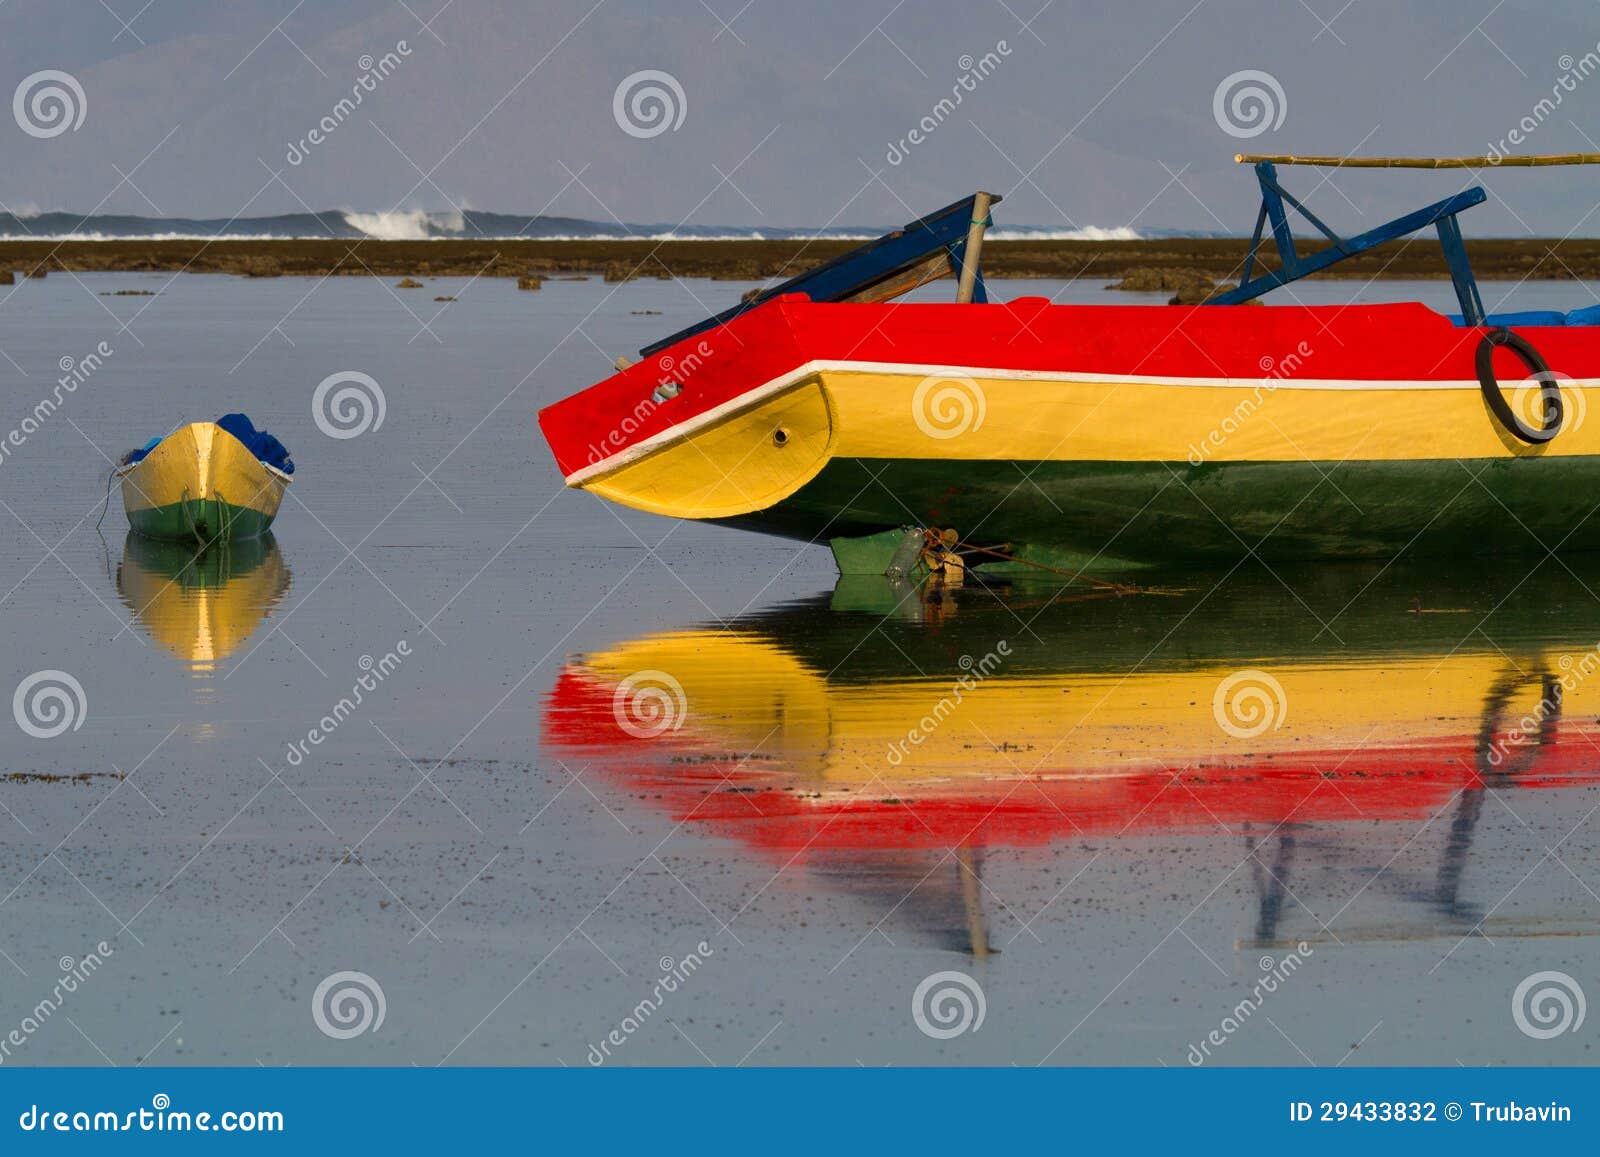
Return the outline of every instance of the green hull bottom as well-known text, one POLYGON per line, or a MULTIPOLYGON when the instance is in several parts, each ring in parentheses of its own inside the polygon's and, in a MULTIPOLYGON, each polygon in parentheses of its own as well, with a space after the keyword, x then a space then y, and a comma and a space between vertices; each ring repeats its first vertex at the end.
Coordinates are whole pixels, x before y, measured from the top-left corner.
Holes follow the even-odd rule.
POLYGON ((233 541, 256 538, 265 533, 272 524, 273 517, 256 510, 230 504, 218 499, 194 499, 159 507, 153 507, 130 512, 128 516, 133 531, 152 538, 206 544, 221 541, 233 541))
POLYGON ((960 461, 836 459, 790 498, 764 511, 721 522, 808 541, 864 538, 903 526, 954 528, 968 545, 1000 548, 1018 558, 1064 569, 1114 570, 1199 562, 1222 563, 1246 557, 1284 561, 1358 557, 1515 555, 1600 550, 1600 457, 1528 457, 1515 459, 1225 463, 960 461))

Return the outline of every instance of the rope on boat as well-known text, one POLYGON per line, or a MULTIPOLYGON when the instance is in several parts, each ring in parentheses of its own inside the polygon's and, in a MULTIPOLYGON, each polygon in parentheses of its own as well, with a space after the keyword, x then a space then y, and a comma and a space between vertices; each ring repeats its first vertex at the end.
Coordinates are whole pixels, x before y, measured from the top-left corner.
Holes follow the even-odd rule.
POLYGON ((928 541, 927 549, 949 545, 967 552, 988 555, 1004 561, 1015 563, 1075 580, 1080 580, 1106 591, 1122 594, 1138 593, 1139 588, 1090 576, 1081 571, 1075 572, 1020 558, 996 548, 979 546, 961 541, 957 538, 946 544, 940 532, 928 528, 924 533, 928 541))
POLYGON ((116 473, 117 467, 113 466, 108 472, 106 486, 105 500, 102 511, 95 528, 98 533, 108 512, 112 486, 116 473))

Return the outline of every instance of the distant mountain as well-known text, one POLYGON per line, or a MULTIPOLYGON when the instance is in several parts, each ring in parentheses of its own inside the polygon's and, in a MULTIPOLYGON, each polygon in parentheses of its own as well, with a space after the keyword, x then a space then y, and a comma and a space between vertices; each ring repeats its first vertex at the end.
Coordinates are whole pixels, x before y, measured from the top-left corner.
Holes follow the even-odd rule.
MULTIPOLYGON (((570 217, 501 213, 472 210, 459 212, 327 210, 322 212, 231 218, 150 217, 118 214, 83 215, 69 212, 0 213, 0 238, 18 240, 171 238, 286 239, 341 238, 399 240, 454 239, 715 239, 810 238, 865 239, 875 237, 895 226, 839 226, 820 229, 705 225, 623 224, 570 217)), ((1062 228, 997 225, 989 235, 992 239, 1133 240, 1149 237, 1223 235, 1111 227, 1062 228)))

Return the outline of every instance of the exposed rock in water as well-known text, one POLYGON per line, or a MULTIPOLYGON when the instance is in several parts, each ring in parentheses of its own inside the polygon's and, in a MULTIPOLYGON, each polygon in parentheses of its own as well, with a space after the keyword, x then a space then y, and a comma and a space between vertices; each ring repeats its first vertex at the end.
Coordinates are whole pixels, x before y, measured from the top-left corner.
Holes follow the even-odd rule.
POLYGON ((283 274, 281 262, 276 258, 268 256, 248 256, 241 259, 238 265, 238 271, 247 277, 277 277, 283 274))
POLYGON ((408 289, 423 288, 423 283, 410 277, 405 277, 396 283, 396 288, 408 289))
POLYGON ((1138 292, 1162 292, 1173 293, 1186 298, 1211 292, 1216 287, 1213 278, 1202 271, 1184 267, 1140 267, 1126 271, 1122 279, 1107 286, 1111 290, 1138 292))
POLYGON ((0 270, 0 285, 13 285, 15 281, 14 273, 8 269, 0 270))
POLYGON ((433 299, 436 302, 453 302, 457 300, 456 296, 448 296, 443 295, 437 296, 433 299))
POLYGON ((542 286, 544 278, 538 276, 527 275, 518 278, 518 290, 539 290, 542 286))

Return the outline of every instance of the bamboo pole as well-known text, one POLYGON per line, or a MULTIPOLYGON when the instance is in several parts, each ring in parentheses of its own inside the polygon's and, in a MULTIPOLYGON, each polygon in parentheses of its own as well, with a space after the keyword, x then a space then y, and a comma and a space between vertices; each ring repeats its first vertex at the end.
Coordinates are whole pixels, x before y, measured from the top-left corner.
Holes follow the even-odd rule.
POLYGON ((1236 154, 1235 162, 1251 164, 1265 162, 1282 165, 1304 165, 1326 167, 1451 169, 1462 168, 1529 167, 1600 164, 1600 154, 1572 154, 1438 158, 1306 156, 1278 155, 1236 154))
POLYGON ((962 265, 956 301, 960 303, 970 303, 973 297, 979 265, 980 256, 993 198, 992 194, 980 191, 975 194, 972 211, 972 218, 962 254, 962 265))

